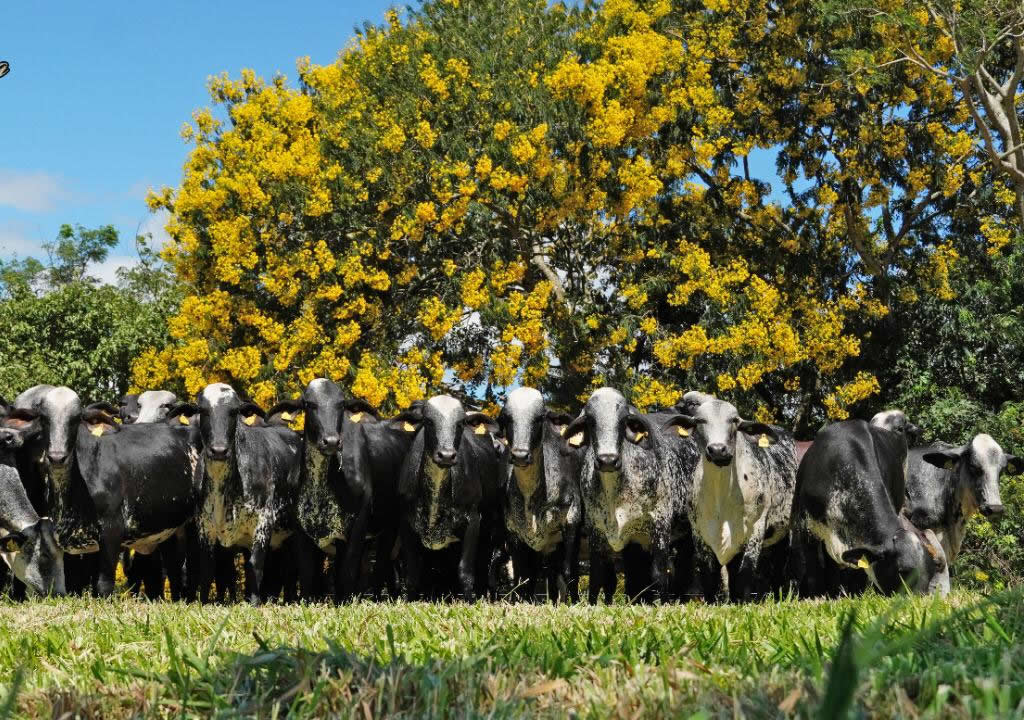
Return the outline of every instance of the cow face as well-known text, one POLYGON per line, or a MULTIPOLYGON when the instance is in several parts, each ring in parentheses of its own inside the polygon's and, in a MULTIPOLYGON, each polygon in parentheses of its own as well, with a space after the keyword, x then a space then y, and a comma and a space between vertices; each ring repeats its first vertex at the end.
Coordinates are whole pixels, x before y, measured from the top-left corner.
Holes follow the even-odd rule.
POLYGON ((77 393, 66 387, 55 387, 48 391, 43 397, 39 407, 39 414, 43 419, 47 434, 47 446, 45 458, 49 466, 59 471, 65 470, 73 457, 77 429, 82 412, 81 403, 77 393))
POLYGON ((698 445, 706 460, 719 467, 728 467, 735 459, 737 433, 743 433, 754 438, 766 437, 770 443, 778 440, 777 432, 768 424, 745 420, 740 417, 736 408, 730 403, 713 398, 702 402, 697 406, 692 415, 682 415, 681 426, 694 430, 698 445))
POLYGON ((871 425, 885 429, 889 431, 903 435, 907 438, 908 443, 912 443, 920 434, 920 429, 908 420, 903 411, 899 410, 886 410, 878 413, 873 416, 870 422, 871 425))
POLYGON ((957 485, 968 492, 969 503, 987 517, 998 517, 1005 511, 1000 497, 999 483, 1000 475, 1005 470, 1011 474, 1017 474, 1024 469, 1024 464, 1017 456, 1005 453, 996 441, 987 434, 977 434, 968 445, 925 453, 922 457, 926 462, 952 471, 957 485))
POLYGON ((569 424, 562 417, 548 412, 540 392, 533 388, 521 387, 510 393, 498 419, 499 436, 507 441, 509 457, 512 464, 522 468, 531 465, 540 448, 544 433, 544 423, 558 419, 563 425, 569 424))
POLYGON ((201 435, 206 456, 211 462, 226 462, 230 457, 233 450, 236 427, 239 420, 239 413, 243 404, 241 399, 230 385, 222 383, 214 383, 206 387, 198 396, 197 403, 199 410, 201 435))
POLYGON ((118 414, 124 424, 132 424, 138 420, 139 412, 139 393, 125 394, 120 398, 118 414))
POLYGON ((467 418, 462 403, 455 398, 447 395, 431 397, 422 407, 422 431, 424 435, 424 452, 431 461, 440 467, 451 467, 455 464, 467 418))
POLYGON ((649 449, 652 442, 652 428, 644 417, 628 403, 623 395, 615 389, 604 387, 595 391, 588 400, 581 414, 568 427, 565 432, 566 441, 569 447, 588 445, 593 452, 598 469, 603 472, 618 472, 622 466, 622 445, 625 440, 649 449))
POLYGON ((63 552, 57 542, 52 521, 48 518, 42 518, 21 530, 0 538, 0 553, 17 578, 23 582, 34 592, 41 595, 65 595, 65 586, 63 560, 63 552))
POLYGON ((139 394, 137 400, 138 410, 134 421, 140 423, 150 423, 157 422, 166 418, 170 409, 177 404, 177 398, 175 394, 168 391, 156 390, 150 390, 139 394))
POLYGON ((684 394, 682 399, 676 406, 677 411, 685 415, 694 415, 697 409, 705 402, 716 399, 712 395, 698 391, 689 391, 684 394))
POLYGON ((36 438, 43 432, 43 422, 41 418, 35 411, 22 409, 12 409, 0 418, 0 452, 18 450, 31 440, 36 438))
POLYGON ((904 590, 924 594, 942 590, 943 583, 948 584, 948 569, 946 557, 934 533, 925 534, 914 526, 907 518, 901 515, 897 532, 889 545, 874 552, 864 550, 847 552, 843 558, 849 562, 858 561, 860 567, 866 570, 873 584, 884 594, 891 594, 904 590))
POLYGON ((302 402, 305 413, 304 430, 307 447, 314 448, 324 455, 333 455, 340 449, 345 405, 345 399, 341 389, 331 380, 324 378, 316 378, 309 383, 302 396, 302 402))

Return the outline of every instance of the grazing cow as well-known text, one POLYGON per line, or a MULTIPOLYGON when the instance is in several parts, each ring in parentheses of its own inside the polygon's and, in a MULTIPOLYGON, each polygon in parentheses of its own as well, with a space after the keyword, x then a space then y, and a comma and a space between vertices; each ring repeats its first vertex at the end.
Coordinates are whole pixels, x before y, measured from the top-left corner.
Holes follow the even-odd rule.
POLYGON ((124 395, 121 399, 119 416, 125 424, 156 422, 165 418, 167 414, 178 402, 176 395, 172 392, 159 390, 149 390, 141 393, 124 395))
POLYGON ((508 464, 504 466, 501 497, 506 529, 509 534, 516 585, 524 584, 531 593, 546 559, 549 564, 549 593, 560 601, 578 600, 577 562, 579 537, 582 521, 582 500, 577 482, 580 453, 563 452, 566 429, 571 420, 569 416, 548 410, 540 393, 537 389, 521 387, 511 392, 498 418, 499 436, 508 443, 508 464))
POLYGON ((371 589, 378 597, 386 585, 393 596, 396 592, 391 556, 397 537, 399 516, 395 511, 399 475, 416 428, 403 417, 381 421, 375 410, 362 400, 345 398, 340 388, 328 378, 318 378, 310 382, 303 394, 299 410, 304 410, 305 470, 297 505, 298 524, 320 549, 335 557, 334 596, 340 602, 349 599, 356 590, 365 553, 364 546, 367 537, 376 537, 375 560, 371 589))
POLYGON ((689 413, 682 415, 681 426, 684 432, 690 431, 702 458, 693 471, 691 500, 688 511, 693 531, 718 562, 706 562, 704 585, 708 600, 717 595, 721 575, 720 566, 729 568, 729 597, 735 601, 748 599, 762 551, 787 537, 792 508, 797 466, 792 436, 782 428, 741 418, 735 406, 727 402, 711 398, 696 405, 683 406, 689 413))
POLYGON ((493 550, 501 534, 498 486, 501 463, 491 433, 497 430, 492 420, 482 413, 466 413, 460 401, 447 395, 433 397, 399 416, 401 422, 409 422, 417 431, 402 468, 399 485, 401 508, 400 534, 407 581, 407 591, 411 599, 418 599, 423 590, 424 548, 433 551, 443 550, 459 542, 456 576, 465 601, 472 601, 488 585, 493 550))
POLYGON ((213 578, 215 545, 248 549, 249 557, 246 564, 247 589, 251 602, 258 602, 263 579, 265 561, 269 550, 279 548, 292 533, 294 526, 294 507, 298 492, 302 460, 302 437, 283 424, 264 422, 264 412, 254 404, 244 402, 228 384, 216 383, 207 386, 198 396, 204 468, 201 508, 198 519, 200 550, 200 599, 205 603, 209 598, 209 585, 213 578))
POLYGON ((914 525, 923 530, 933 530, 938 537, 949 563, 953 563, 959 555, 968 519, 978 512, 987 517, 999 517, 1004 511, 999 488, 1000 475, 1004 470, 1011 475, 1024 472, 1024 462, 1016 456, 1005 452, 993 438, 986 434, 978 434, 967 444, 959 447, 944 443, 911 450, 909 455, 904 513, 914 525))
POLYGON ((17 579, 33 592, 42 595, 64 595, 65 588, 62 550, 57 542, 53 521, 49 518, 41 518, 30 502, 17 470, 13 454, 25 445, 26 440, 42 432, 41 421, 34 415, 22 415, 20 410, 9 411, 4 401, 0 400, 0 462, 0 527, 4 532, 0 537, 0 554, 17 579))
POLYGON ((650 550, 649 577, 664 599, 669 597, 672 587, 672 544, 691 535, 686 510, 690 502, 691 478, 699 456, 695 444, 678 432, 684 416, 673 413, 640 414, 619 391, 606 387, 594 391, 579 417, 570 424, 565 433, 567 449, 578 446, 582 449, 580 484, 589 529, 590 569, 589 601, 595 603, 602 589, 609 603, 615 586, 614 571, 610 563, 611 552, 624 552, 627 593, 635 597, 645 589, 647 573, 630 555, 637 547, 650 550), (636 581, 637 576, 644 578, 643 585, 636 581))
POLYGON ((883 593, 892 593, 905 586, 918 591, 938 590, 947 567, 942 551, 909 524, 899 520, 905 494, 905 466, 907 458, 907 435, 915 430, 900 411, 886 411, 875 416, 870 423, 859 420, 849 420, 828 425, 820 431, 799 466, 793 516, 801 531, 794 534, 793 552, 796 577, 805 580, 805 591, 814 592, 820 579, 818 569, 807 565, 814 555, 805 529, 823 542, 825 551, 840 567, 864 569, 873 584, 883 593))
POLYGON ((77 554, 98 552, 96 588, 97 595, 106 596, 112 592, 118 555, 123 548, 149 553, 188 522, 196 513, 201 474, 199 463, 199 435, 194 406, 182 405, 173 409, 171 418, 159 423, 123 426, 115 421, 116 409, 101 402, 87 408, 82 414, 77 431, 77 463, 56 519, 59 542, 67 553, 77 554))

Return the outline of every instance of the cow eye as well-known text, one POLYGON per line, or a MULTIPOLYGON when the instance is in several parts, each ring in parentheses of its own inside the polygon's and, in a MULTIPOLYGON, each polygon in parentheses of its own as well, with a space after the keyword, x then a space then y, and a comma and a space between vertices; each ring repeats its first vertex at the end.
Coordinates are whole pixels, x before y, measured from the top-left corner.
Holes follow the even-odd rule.
POLYGON ((310 410, 314 410, 318 409, 318 405, 314 402, 308 401, 304 401, 303 405, 304 405, 305 408, 310 410))

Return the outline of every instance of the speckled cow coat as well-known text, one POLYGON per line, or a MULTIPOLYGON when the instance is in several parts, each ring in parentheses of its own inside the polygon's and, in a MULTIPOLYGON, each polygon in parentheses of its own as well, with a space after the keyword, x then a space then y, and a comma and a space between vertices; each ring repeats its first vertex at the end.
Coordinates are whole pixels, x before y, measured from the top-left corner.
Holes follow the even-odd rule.
POLYGON ((115 408, 108 406, 92 406, 83 413, 77 433, 77 461, 64 511, 57 519, 57 532, 63 548, 71 554, 98 552, 96 589, 99 595, 107 595, 113 591, 115 566, 121 549, 136 549, 149 553, 193 518, 197 510, 202 471, 199 461, 199 429, 195 406, 178 406, 173 417, 157 423, 120 425, 114 421, 115 408))
POLYGON ((579 452, 566 452, 564 434, 570 421, 568 416, 547 410, 542 395, 536 389, 521 387, 511 392, 498 419, 500 438, 507 444, 508 462, 504 465, 501 487, 502 510, 513 562, 516 587, 523 591, 531 591, 546 562, 551 586, 548 591, 561 601, 578 599, 577 574, 578 546, 583 517, 582 498, 578 487, 579 452))
POLYGON ((295 529, 295 504, 298 494, 302 460, 302 437, 285 425, 264 423, 260 409, 253 405, 243 403, 232 388, 223 384, 213 384, 204 389, 198 398, 203 444, 202 464, 204 469, 201 505, 197 524, 200 543, 200 599, 207 602, 213 571, 213 546, 234 547, 250 550, 246 571, 251 582, 247 582, 251 600, 257 603, 263 578, 264 565, 268 551, 280 547, 295 529))
MULTIPOLYGON (((589 600, 596 603, 600 590, 604 588, 606 599, 610 599, 614 575, 609 565, 611 552, 622 552, 633 544, 651 552, 650 576, 655 587, 667 598, 671 588, 671 544, 689 530, 686 511, 690 503, 691 479, 698 455, 691 439, 679 436, 677 423, 680 416, 674 413, 642 414, 628 404, 622 394, 611 388, 600 388, 592 394, 580 416, 570 424, 565 435, 569 448, 578 444, 581 449, 580 485, 590 537, 591 571, 589 600)), ((633 568, 627 563, 627 586, 635 587, 629 578, 633 568)))
POLYGON ((733 404, 713 398, 708 398, 698 404, 689 406, 686 424, 702 457, 693 472, 691 500, 688 513, 694 534, 702 548, 713 557, 705 582, 705 593, 710 597, 717 594, 721 567, 732 565, 729 576, 729 592, 732 599, 745 599, 749 594, 763 549, 781 541, 788 533, 795 487, 797 467, 793 437, 780 427, 742 420, 733 404))

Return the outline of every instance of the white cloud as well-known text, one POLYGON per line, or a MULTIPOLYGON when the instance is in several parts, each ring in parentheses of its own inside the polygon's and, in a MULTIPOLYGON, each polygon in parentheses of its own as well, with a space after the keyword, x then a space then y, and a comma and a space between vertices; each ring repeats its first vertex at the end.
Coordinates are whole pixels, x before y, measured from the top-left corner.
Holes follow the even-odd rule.
POLYGON ((0 169, 0 207, 10 207, 20 211, 35 212, 45 212, 55 209, 59 202, 67 198, 71 194, 64 186, 63 180, 57 176, 41 171, 32 171, 26 172, 0 169))
POLYGON ((170 218, 170 213, 165 209, 161 208, 156 212, 149 214, 139 229, 139 234, 144 236, 148 234, 152 235, 152 249, 159 250, 171 239, 165 228, 166 225, 170 218))
POLYGON ((125 255, 111 256, 101 263, 95 263, 88 266, 87 274, 98 279, 105 284, 117 285, 117 270, 120 268, 128 268, 136 265, 140 262, 137 257, 125 255))
POLYGON ((23 225, 11 223, 0 224, 0 258, 35 256, 40 258, 45 255, 40 241, 32 238, 23 225))

